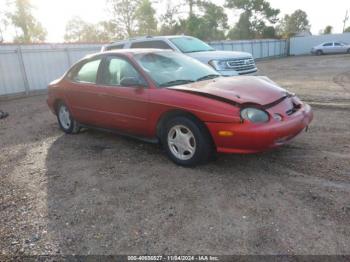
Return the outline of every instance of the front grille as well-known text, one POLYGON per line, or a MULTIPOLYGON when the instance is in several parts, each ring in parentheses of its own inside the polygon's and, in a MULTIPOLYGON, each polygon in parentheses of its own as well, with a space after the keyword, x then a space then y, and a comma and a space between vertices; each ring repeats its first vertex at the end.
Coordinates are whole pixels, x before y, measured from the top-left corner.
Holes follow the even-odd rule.
POLYGON ((301 107, 301 105, 299 104, 295 104, 294 102, 292 103, 293 107, 287 111, 286 112, 287 115, 289 116, 293 114, 298 111, 301 107))
POLYGON ((229 60, 226 62, 229 69, 232 69, 239 72, 242 71, 252 70, 256 68, 255 63, 253 58, 238 58, 240 59, 235 59, 229 60))

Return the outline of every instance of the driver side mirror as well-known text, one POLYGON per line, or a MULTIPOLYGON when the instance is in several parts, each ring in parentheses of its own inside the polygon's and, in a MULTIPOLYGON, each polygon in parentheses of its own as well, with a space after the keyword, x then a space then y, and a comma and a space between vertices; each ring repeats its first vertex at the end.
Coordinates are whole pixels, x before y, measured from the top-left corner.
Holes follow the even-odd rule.
POLYGON ((146 85, 147 84, 143 81, 136 77, 125 77, 120 81, 120 85, 122 86, 129 87, 145 87, 146 85))

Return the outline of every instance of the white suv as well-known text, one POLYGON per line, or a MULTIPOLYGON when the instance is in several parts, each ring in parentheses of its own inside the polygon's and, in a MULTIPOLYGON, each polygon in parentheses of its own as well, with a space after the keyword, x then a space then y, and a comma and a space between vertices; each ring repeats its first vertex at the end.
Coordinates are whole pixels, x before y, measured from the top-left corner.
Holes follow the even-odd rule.
POLYGON ((256 74, 257 70, 254 59, 250 53, 229 51, 217 51, 204 42, 196 38, 182 35, 180 36, 150 36, 115 42, 102 47, 101 52, 118 49, 141 48, 169 49, 183 53, 200 61, 205 64, 209 64, 211 66, 223 76, 233 76, 251 74, 256 74))

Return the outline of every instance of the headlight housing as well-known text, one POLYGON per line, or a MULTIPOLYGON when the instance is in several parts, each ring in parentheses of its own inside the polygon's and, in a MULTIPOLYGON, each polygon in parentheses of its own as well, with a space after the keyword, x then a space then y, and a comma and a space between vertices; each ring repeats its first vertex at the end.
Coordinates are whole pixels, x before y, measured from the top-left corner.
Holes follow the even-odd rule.
POLYGON ((245 120, 247 120, 253 123, 264 123, 269 121, 269 117, 268 113, 260 109, 249 107, 241 110, 241 118, 245 120))
POLYGON ((227 61, 223 60, 212 60, 208 62, 215 70, 220 71, 226 70, 228 69, 227 65, 227 61))

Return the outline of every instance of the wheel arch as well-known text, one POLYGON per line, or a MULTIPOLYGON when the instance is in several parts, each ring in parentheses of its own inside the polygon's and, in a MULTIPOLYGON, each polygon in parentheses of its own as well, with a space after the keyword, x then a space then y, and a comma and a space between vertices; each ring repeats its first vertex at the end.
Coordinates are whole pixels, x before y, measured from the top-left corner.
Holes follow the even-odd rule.
POLYGON ((63 99, 61 98, 56 98, 53 103, 53 108, 56 114, 56 116, 58 112, 57 112, 59 104, 61 103, 65 103, 63 99))
POLYGON ((200 119, 194 114, 188 111, 180 109, 173 109, 163 113, 159 118, 157 122, 156 129, 156 135, 160 142, 161 140, 163 128, 166 122, 171 119, 177 117, 181 116, 190 118, 191 119, 198 123, 203 127, 211 141, 212 145, 215 147, 214 139, 213 138, 208 128, 202 120, 200 119))

